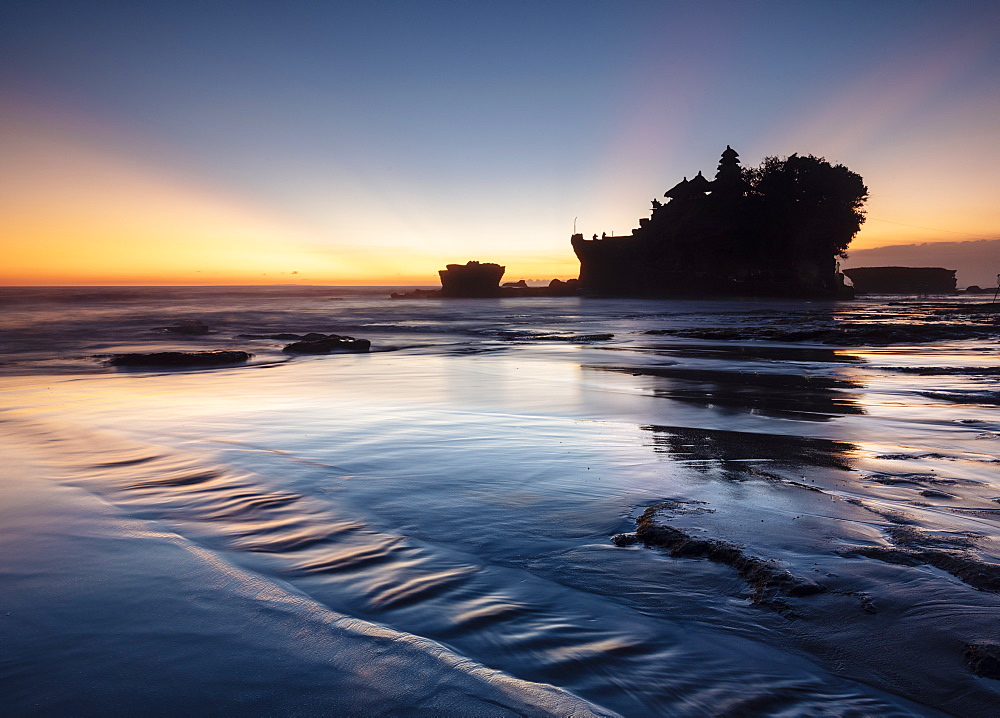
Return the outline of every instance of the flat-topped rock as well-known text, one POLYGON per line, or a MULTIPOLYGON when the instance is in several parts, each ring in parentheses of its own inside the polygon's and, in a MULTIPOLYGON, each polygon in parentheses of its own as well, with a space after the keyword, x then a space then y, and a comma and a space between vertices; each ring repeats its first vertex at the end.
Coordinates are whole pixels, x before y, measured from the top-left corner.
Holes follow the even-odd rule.
POLYGON ((500 291, 499 284, 506 267, 492 263, 481 263, 477 261, 469 261, 464 265, 450 264, 443 270, 439 270, 439 275, 442 283, 441 296, 457 298, 475 298, 499 296, 500 291))

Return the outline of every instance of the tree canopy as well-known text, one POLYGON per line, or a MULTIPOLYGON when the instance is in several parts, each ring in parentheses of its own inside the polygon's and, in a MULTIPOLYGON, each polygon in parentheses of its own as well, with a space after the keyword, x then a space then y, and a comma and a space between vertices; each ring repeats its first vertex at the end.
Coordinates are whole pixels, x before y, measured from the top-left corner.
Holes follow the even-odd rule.
POLYGON ((847 248, 865 220, 864 205, 868 197, 868 190, 861 176, 841 164, 833 165, 822 157, 793 155, 786 158, 766 157, 759 167, 746 169, 745 177, 753 192, 761 201, 771 230, 779 233, 796 248, 804 251, 844 256, 847 248))

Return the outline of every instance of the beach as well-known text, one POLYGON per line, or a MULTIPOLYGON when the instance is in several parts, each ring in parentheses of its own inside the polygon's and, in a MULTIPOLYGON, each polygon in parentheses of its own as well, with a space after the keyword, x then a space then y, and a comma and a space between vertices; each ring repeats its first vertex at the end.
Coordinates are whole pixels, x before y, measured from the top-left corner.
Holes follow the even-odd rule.
POLYGON ((1000 681, 989 676, 1000 601, 1000 401, 997 315, 978 297, 874 297, 845 302, 548 298, 393 301, 388 287, 84 288, 0 290, 0 421, 3 425, 0 538, 0 679, 8 715, 712 715, 988 715, 1000 702, 1000 681), (193 370, 109 367, 113 353, 223 350, 250 351, 249 362, 193 370), (310 356, 284 352, 277 334, 333 333, 371 340, 371 351, 310 356))

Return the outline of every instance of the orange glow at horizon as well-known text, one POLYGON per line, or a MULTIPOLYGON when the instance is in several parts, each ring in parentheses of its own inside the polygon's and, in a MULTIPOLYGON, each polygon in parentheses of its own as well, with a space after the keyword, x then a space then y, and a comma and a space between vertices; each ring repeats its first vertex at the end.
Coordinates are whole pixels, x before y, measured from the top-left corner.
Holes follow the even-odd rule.
MULTIPOLYGON (((501 223, 480 227, 474 208, 421 204, 421 195, 406 196, 401 186, 377 186, 366 194, 332 184, 323 191, 347 193, 334 220, 288 216, 142 159, 108 149, 115 141, 79 118, 50 118, 33 107, 14 119, 0 116, 0 132, 12 140, 0 147, 0 163, 6 176, 0 186, 0 235, 3 239, 0 285, 158 285, 311 284, 412 286, 436 286, 441 267, 474 259, 507 265, 504 281, 577 277, 579 266, 569 244, 569 225, 563 232, 551 213, 542 212, 545 188, 526 186, 516 200, 525 203, 501 223), (378 208, 386 195, 395 214, 378 208)), ((970 126, 919 154, 907 151, 910 145, 869 151, 857 160, 826 153, 863 174, 873 194, 868 204, 869 219, 849 249, 857 250, 900 244, 998 238, 1000 215, 996 206, 982 203, 982 187, 1000 186, 997 165, 976 160, 985 135, 970 126), (950 162, 957 170, 949 182, 927 181, 926 163, 944 166, 950 162)), ((625 235, 649 212, 641 188, 654 182, 648 169, 612 168, 610 154, 600 154, 590 184, 581 184, 581 205, 593 210, 601 223, 618 216, 611 227, 594 226, 593 218, 581 218, 580 231, 588 234, 608 228, 625 235)), ((652 121, 645 114, 611 147, 637 164, 641 153, 633 146, 636 137, 652 131, 652 121)), ((716 158, 706 158, 704 168, 709 176, 716 158)), ((672 154, 675 141, 663 141, 663 149, 672 154)), ((744 155, 746 165, 756 164, 760 158, 744 155)))
MULTIPOLYGON (((7 181, 0 196, 0 233, 4 238, 0 285, 205 285, 232 284, 437 285, 437 271, 449 262, 467 261, 445 251, 411 250, 405 247, 376 248, 333 242, 321 232, 268 214, 229 197, 222 196, 63 134, 23 125, 1 129, 18 140, 4 146, 0 159, 15 181, 7 181)), ((529 254, 508 265, 507 278, 574 277, 578 270, 569 247, 564 257, 529 254)))

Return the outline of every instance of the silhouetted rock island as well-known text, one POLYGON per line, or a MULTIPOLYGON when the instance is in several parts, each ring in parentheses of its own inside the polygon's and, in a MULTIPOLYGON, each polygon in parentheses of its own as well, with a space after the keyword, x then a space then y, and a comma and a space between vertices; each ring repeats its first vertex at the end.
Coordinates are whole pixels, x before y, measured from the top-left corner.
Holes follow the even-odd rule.
POLYGON ((736 151, 727 145, 712 181, 699 172, 689 181, 686 177, 665 192, 666 203, 652 199, 652 214, 627 236, 585 237, 575 233, 570 241, 581 263, 579 282, 582 292, 589 295, 655 297, 732 295, 824 297, 851 296, 836 263, 864 222, 863 205, 869 194, 860 176, 844 167, 813 156, 768 157, 759 168, 742 168, 736 151))
POLYGON ((858 293, 921 294, 955 293, 957 285, 956 271, 938 267, 889 267, 861 267, 844 270, 844 274, 851 280, 858 293))
POLYGON ((442 286, 441 297, 491 297, 499 295, 499 283, 505 271, 505 267, 494 263, 481 263, 477 261, 469 261, 466 265, 450 264, 443 270, 438 270, 442 286))

